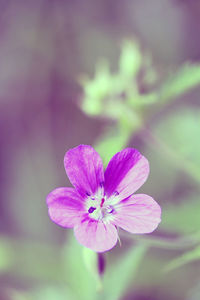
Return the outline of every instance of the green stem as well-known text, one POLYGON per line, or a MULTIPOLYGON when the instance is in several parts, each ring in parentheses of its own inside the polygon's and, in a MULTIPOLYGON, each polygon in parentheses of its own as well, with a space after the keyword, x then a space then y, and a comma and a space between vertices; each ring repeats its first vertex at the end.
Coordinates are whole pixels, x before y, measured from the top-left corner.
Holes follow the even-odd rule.
POLYGON ((186 237, 170 238, 150 237, 143 235, 145 236, 129 235, 131 234, 124 232, 126 231, 121 231, 120 235, 127 239, 129 239, 139 241, 145 244, 149 247, 160 248, 164 249, 177 250, 189 248, 194 247, 194 246, 199 244, 200 240, 200 236, 199 232, 186 237))

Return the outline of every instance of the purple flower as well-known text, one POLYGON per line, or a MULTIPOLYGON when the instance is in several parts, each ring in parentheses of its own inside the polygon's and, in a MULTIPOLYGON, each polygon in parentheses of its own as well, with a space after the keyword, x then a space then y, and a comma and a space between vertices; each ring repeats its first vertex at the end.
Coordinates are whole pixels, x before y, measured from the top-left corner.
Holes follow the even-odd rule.
POLYGON ((51 220, 57 224, 63 227, 69 228, 73 227, 75 235, 79 243, 97 252, 103 252, 108 250, 116 245, 118 238, 117 226, 131 233, 140 234, 149 233, 155 230, 161 219, 161 208, 150 196, 143 194, 133 194, 147 179, 149 172, 149 164, 146 158, 139 153, 136 149, 131 148, 127 148, 115 154, 110 161, 104 173, 103 164, 99 155, 91 146, 85 145, 80 145, 68 151, 67 151, 64 158, 64 164, 66 172, 74 188, 66 187, 57 188, 50 193, 47 197, 47 203, 51 220))

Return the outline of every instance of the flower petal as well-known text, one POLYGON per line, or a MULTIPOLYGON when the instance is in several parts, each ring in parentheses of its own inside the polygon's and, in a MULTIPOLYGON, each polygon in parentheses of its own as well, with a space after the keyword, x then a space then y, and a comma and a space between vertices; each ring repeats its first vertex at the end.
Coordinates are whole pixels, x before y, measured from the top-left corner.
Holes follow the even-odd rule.
POLYGON ((99 155, 91 146, 87 145, 81 145, 66 152, 64 160, 64 164, 66 172, 71 182, 83 198, 88 194, 94 194, 100 185, 100 184, 104 182, 104 175, 103 164, 101 159, 99 155))
POLYGON ((145 233, 149 233, 155 230, 161 220, 161 208, 153 198, 147 195, 143 194, 136 194, 127 199, 120 202, 116 208, 116 212, 115 219, 114 223, 118 226, 129 232, 139 234, 145 233))
POLYGON ((61 188, 63 187, 53 190, 47 197, 48 212, 52 221, 61 226, 69 228, 73 227, 80 220, 80 216, 82 216, 83 212, 83 203, 81 200, 80 196, 75 189, 71 188, 61 188))
POLYGON ((136 190, 140 188, 142 184, 146 181, 149 173, 149 165, 148 161, 145 157, 140 154, 140 152, 135 149, 131 148, 126 148, 120 152, 116 153, 110 161, 106 169, 105 174, 105 190, 108 197, 112 195, 113 193, 118 192, 119 194, 119 199, 124 199, 133 194, 136 190))
POLYGON ((104 252, 111 249, 112 248, 116 245, 118 237, 118 234, 116 229, 114 225, 110 224, 105 224, 101 221, 97 221, 92 219, 87 218, 74 227, 74 230, 75 236, 80 244, 97 252, 104 252))

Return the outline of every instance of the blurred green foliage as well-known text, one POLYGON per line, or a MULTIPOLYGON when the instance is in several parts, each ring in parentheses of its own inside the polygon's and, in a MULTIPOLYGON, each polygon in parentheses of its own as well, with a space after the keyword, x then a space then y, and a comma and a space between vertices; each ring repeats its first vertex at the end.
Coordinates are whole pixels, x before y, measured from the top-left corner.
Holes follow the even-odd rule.
MULTIPOLYGON (((126 40, 123 45, 119 61, 119 71, 113 74, 109 71, 109 65, 106 60, 98 63, 95 75, 93 79, 83 78, 81 81, 84 93, 81 103, 81 107, 86 114, 97 117, 112 119, 115 125, 106 128, 105 132, 97 141, 95 146, 107 162, 112 155, 117 151, 121 150, 129 141, 132 135, 139 130, 143 129, 148 120, 148 115, 146 115, 147 107, 150 108, 157 103, 158 107, 167 103, 171 100, 196 86, 200 83, 200 66, 187 63, 171 74, 158 86, 154 87, 159 75, 153 67, 153 63, 149 54, 145 53, 144 57, 141 51, 139 44, 136 40, 132 41, 126 40), (143 80, 143 84, 152 86, 147 93, 141 93, 139 88, 138 79, 141 69, 144 73, 143 80)), ((186 108, 182 118, 182 112, 167 117, 166 122, 166 128, 161 128, 162 133, 169 135, 168 139, 176 142, 178 146, 177 151, 188 151, 188 155, 192 155, 189 149, 185 147, 193 148, 193 136, 199 133, 199 128, 198 115, 194 116, 193 112, 189 113, 186 108), (188 143, 184 143, 185 132, 189 139, 188 143), (182 146, 179 147, 179 142, 181 138, 182 146)), ((188 159, 186 168, 197 177, 199 173, 188 159)), ((199 145, 196 145, 194 149, 198 149, 199 145)))
POLYGON ((173 204, 175 203, 167 204, 166 203, 165 208, 163 211, 163 216, 161 225, 161 228, 166 229, 169 231, 176 233, 183 234, 191 234, 197 231, 199 231, 200 233, 200 220, 199 215, 200 207, 199 194, 195 195, 191 194, 193 195, 189 195, 186 197, 181 199, 181 203, 173 204))
POLYGON ((142 60, 142 55, 138 44, 135 40, 135 42, 128 40, 126 40, 123 44, 119 62, 119 68, 121 76, 128 79, 129 81, 129 78, 134 78, 137 74, 141 66, 142 60))
MULTIPOLYGON (((174 100, 178 97, 192 88, 200 84, 200 65, 196 64, 186 63, 177 70, 169 72, 168 77, 157 86, 156 82, 159 76, 153 66, 150 56, 146 53, 144 57, 137 42, 125 41, 123 45, 121 54, 119 60, 119 69, 117 73, 113 74, 109 71, 108 63, 104 61, 102 65, 100 64, 95 76, 92 80, 86 79, 83 84, 84 94, 82 101, 82 108, 87 114, 96 116, 113 120, 112 125, 106 129, 105 133, 98 139, 95 146, 104 159, 105 165, 109 160, 113 154, 125 147, 135 133, 141 132, 142 139, 147 148, 151 148, 152 157, 151 164, 155 163, 159 156, 158 172, 159 183, 161 183, 161 194, 170 183, 175 188, 177 178, 182 170, 188 177, 189 181, 193 180, 198 184, 200 180, 200 112, 196 109, 190 109, 186 106, 175 110, 171 110, 156 122, 154 122, 152 127, 147 128, 148 118, 151 120, 152 116, 148 114, 147 108, 153 106, 156 114, 155 106, 157 103, 158 110, 174 100), (149 92, 141 93, 138 83, 138 77, 142 69, 144 73, 143 80, 143 84, 149 87, 149 92), (93 93, 89 97, 87 88, 92 85, 93 87, 93 93), (162 184, 162 174, 165 166, 166 173, 162 184), (101 85, 105 81, 105 85, 100 94, 101 85), (94 112, 91 108, 93 107, 99 108, 94 112), (148 67, 142 62, 148 62, 148 67), (164 168, 159 168, 162 163, 164 168), (171 163, 171 174, 169 166, 171 163)), ((163 213, 162 222, 160 228, 180 235, 177 241, 183 249, 195 245, 200 241, 199 230, 199 196, 193 195, 181 199, 181 204, 167 203, 163 206, 163 213)), ((183 255, 169 263, 169 269, 175 268, 193 260, 199 259, 199 247, 186 251, 183 255)), ((169 249, 173 249, 180 248, 176 244, 176 240, 158 240, 150 238, 146 239, 146 246, 159 247, 169 249)), ((121 298, 116 296, 116 300, 121 298)))
POLYGON ((164 83, 161 88, 161 98, 166 100, 167 101, 174 98, 175 97, 177 97, 195 86, 200 84, 200 67, 198 64, 186 63, 181 67, 181 68, 169 75, 169 77, 164 83))
POLYGON ((156 124, 154 131, 157 138, 165 144, 165 148, 167 148, 169 157, 174 163, 178 165, 192 176, 192 178, 200 182, 200 157, 199 153, 200 147, 200 139, 198 138, 200 135, 200 112, 198 109, 194 110, 184 107, 184 108, 174 111, 168 115, 163 118, 160 122, 156 124))
POLYGON ((191 262, 195 261, 200 259, 200 246, 197 247, 190 251, 188 251, 182 255, 174 259, 169 263, 167 265, 165 269, 164 270, 169 272, 179 267, 183 266, 188 263, 191 262))
MULTIPOLYGON (((134 290, 134 280, 137 276, 137 272, 148 248, 158 248, 175 250, 179 249, 186 251, 175 258, 168 260, 166 270, 170 271, 194 260, 200 260, 200 250, 199 246, 200 238, 199 230, 200 226, 199 215, 200 208, 199 195, 200 169, 200 113, 198 109, 190 109, 186 106, 168 111, 156 120, 157 113, 178 97, 200 83, 200 65, 187 63, 174 72, 169 74, 161 84, 158 80, 159 76, 148 53, 143 53, 137 40, 123 42, 118 69, 115 73, 110 71, 109 63, 105 60, 97 64, 94 79, 82 78, 83 95, 80 108, 89 116, 106 120, 105 128, 101 136, 97 137, 95 147, 102 157, 105 165, 114 154, 128 145, 133 137, 138 133, 143 144, 143 153, 147 152, 153 171, 152 177, 154 181, 153 190, 157 184, 163 213, 162 222, 159 228, 160 232, 178 235, 173 240, 149 236, 136 237, 132 235, 126 236, 131 244, 126 253, 121 247, 112 262, 112 252, 107 253, 108 263, 104 276, 100 279, 97 266, 97 254, 80 246, 73 236, 68 236, 67 240, 63 247, 23 241, 19 242, 1 237, 0 242, 0 273, 8 275, 12 273, 17 277, 44 281, 44 287, 32 289, 33 299, 50 299, 113 300, 122 299, 131 285, 134 290), (179 199, 169 193, 167 201, 164 194, 170 189, 175 189, 179 177, 184 172, 188 182, 192 182, 195 187, 193 193, 189 193, 179 199), (140 92, 139 76, 142 71, 144 75, 142 84, 148 86, 147 92, 140 92)), ((11 299, 15 300, 29 299, 17 292, 12 292, 11 299)))
POLYGON ((127 253, 124 253, 122 257, 119 257, 117 262, 112 265, 105 274, 103 288, 104 286, 103 299, 108 300, 113 300, 120 299, 124 294, 134 279, 137 273, 140 263, 143 258, 147 248, 144 244, 139 244, 139 243, 134 245, 129 249, 127 253))
POLYGON ((1 237, 0 240, 0 274, 3 273, 10 267, 12 263, 13 257, 12 249, 11 249, 9 244, 6 239, 1 237))

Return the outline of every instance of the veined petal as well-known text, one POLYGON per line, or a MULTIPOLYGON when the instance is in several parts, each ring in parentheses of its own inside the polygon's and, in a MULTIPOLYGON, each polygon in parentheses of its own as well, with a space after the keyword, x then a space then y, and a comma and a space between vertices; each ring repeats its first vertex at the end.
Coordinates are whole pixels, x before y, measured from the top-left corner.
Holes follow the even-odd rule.
POLYGON ((101 221, 94 220, 87 218, 74 227, 74 230, 75 236, 80 244, 97 252, 104 252, 114 247, 117 242, 118 236, 117 230, 116 229, 114 225, 110 224, 109 223, 105 224, 101 221))
POLYGON ((149 233, 155 230, 161 220, 161 208, 153 198, 147 195, 143 194, 137 194, 132 196, 127 199, 122 201, 117 205, 116 209, 116 213, 114 223, 118 226, 129 232, 137 234, 149 233))
POLYGON ((80 216, 82 216, 83 212, 83 203, 80 197, 80 196, 76 190, 72 188, 61 188, 63 187, 53 190, 47 197, 48 212, 52 221, 61 226, 69 228, 74 227, 75 224, 80 220, 80 216))
POLYGON ((133 194, 136 190, 140 188, 142 184, 146 181, 149 173, 149 164, 146 158, 140 154, 140 152, 135 149, 131 148, 126 148, 120 152, 116 153, 110 161, 106 169, 105 174, 105 190, 108 197, 112 195, 115 191, 119 193, 119 200, 124 199, 133 194))
POLYGON ((104 175, 103 164, 101 159, 99 155, 91 146, 87 145, 81 145, 66 152, 64 160, 64 164, 66 172, 71 182, 83 198, 88 194, 94 194, 100 185, 100 184, 104 182, 104 175))

